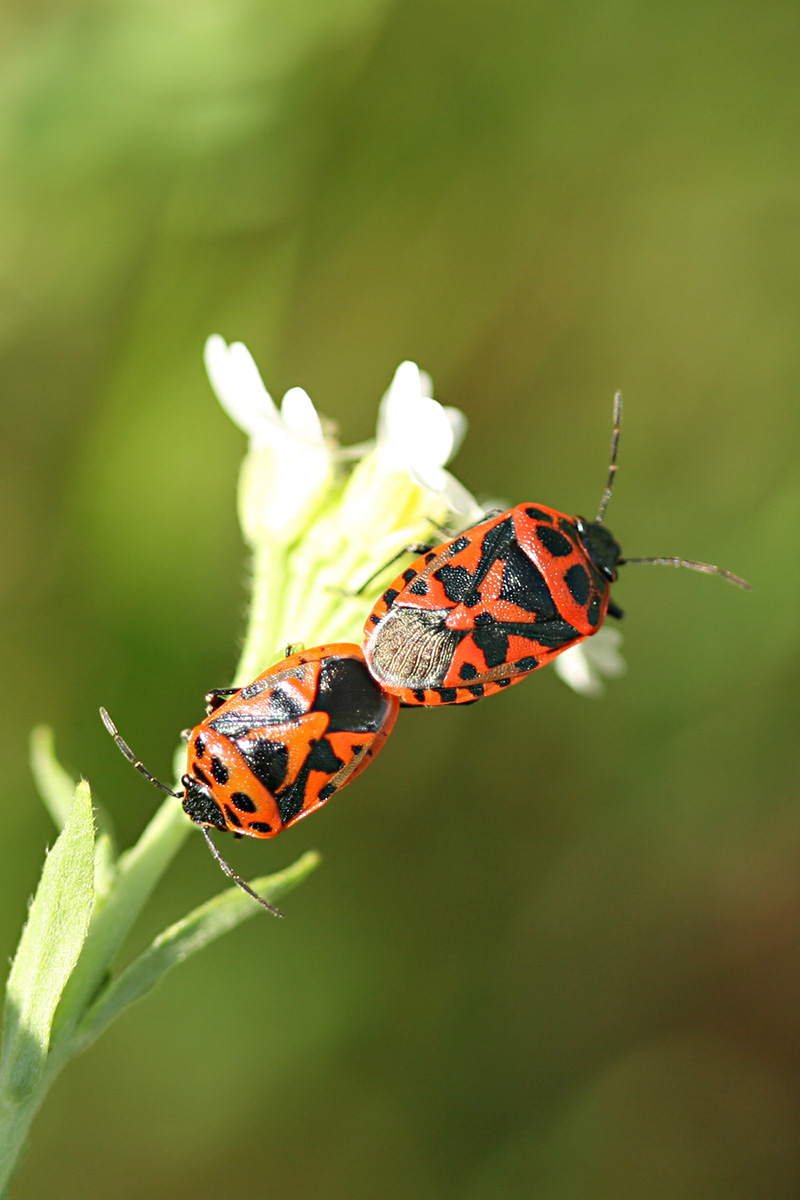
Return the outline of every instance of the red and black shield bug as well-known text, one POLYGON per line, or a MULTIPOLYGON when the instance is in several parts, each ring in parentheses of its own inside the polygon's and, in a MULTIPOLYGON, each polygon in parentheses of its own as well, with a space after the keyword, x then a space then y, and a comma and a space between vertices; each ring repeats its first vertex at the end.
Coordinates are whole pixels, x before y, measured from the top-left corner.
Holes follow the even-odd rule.
POLYGON ((245 688, 211 692, 207 696, 207 717, 184 735, 188 743, 187 771, 181 778, 182 791, 174 791, 152 775, 134 755, 103 708, 102 719, 125 757, 153 784, 180 800, 187 815, 202 828, 211 849, 226 874, 272 912, 279 911, 253 892, 220 856, 208 833, 209 827, 255 838, 272 838, 322 806, 335 792, 356 778, 381 748, 395 724, 400 700, 382 690, 367 669, 361 649, 353 643, 328 644, 284 657, 245 688))
POLYGON ((610 587, 624 563, 668 564, 720 575, 739 586, 750 587, 743 579, 709 564, 675 558, 623 558, 621 548, 602 522, 614 482, 621 415, 621 396, 617 393, 608 480, 596 519, 592 522, 541 505, 526 503, 490 516, 445 544, 426 550, 383 594, 366 620, 363 651, 370 670, 382 687, 398 696, 404 705, 434 705, 471 702, 514 684, 568 648, 595 634, 608 614, 620 619, 623 614, 610 599, 610 587))

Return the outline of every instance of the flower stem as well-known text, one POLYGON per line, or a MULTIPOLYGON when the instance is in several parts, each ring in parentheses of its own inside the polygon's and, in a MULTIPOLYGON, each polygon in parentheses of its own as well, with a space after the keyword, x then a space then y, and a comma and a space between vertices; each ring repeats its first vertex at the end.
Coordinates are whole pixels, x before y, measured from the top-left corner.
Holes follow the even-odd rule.
POLYGON ((247 632, 243 649, 234 679, 236 686, 244 686, 265 670, 275 659, 277 649, 276 640, 280 619, 285 586, 286 551, 283 546, 263 538, 254 549, 252 594, 247 632))
POLYGON ((28 1096, 20 1104, 5 1099, 0 1104, 0 1198, 6 1198, 8 1184, 15 1170, 26 1141, 31 1123, 46 1094, 47 1087, 43 1084, 28 1096))

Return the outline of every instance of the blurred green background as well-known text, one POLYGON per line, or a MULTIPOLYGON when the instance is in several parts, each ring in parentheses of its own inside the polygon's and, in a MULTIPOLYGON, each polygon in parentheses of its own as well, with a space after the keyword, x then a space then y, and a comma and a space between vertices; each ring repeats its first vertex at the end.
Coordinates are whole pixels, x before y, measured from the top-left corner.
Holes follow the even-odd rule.
MULTIPOLYGON (((628 553, 708 558, 751 579, 752 595, 688 572, 630 570, 618 584, 629 673, 596 702, 573 696, 549 671, 470 709, 407 713, 375 767, 325 810, 272 844, 225 844, 236 867, 253 876, 319 847, 324 866, 287 904, 286 922, 258 918, 181 968, 64 1074, 41 1114, 14 1193, 20 1200, 252 1195, 324 1200, 779 1200, 800 1195, 800 818, 797 756, 800 496, 800 7, 782 0, 535 3, 531 0, 8 0, 0 18, 1 651, 4 669, 1 954, 11 954, 52 830, 28 778, 26 742, 31 724, 52 722, 65 764, 86 775, 130 842, 159 800, 123 763, 96 716, 103 702, 154 771, 167 772, 178 730, 200 717, 204 691, 229 681, 243 628, 247 569, 235 519, 234 482, 245 442, 214 402, 201 365, 202 342, 211 331, 248 342, 274 395, 301 383, 351 443, 371 435, 377 401, 401 358, 412 357, 434 376, 437 397, 466 410, 472 429, 454 469, 479 496, 536 501, 593 516, 605 477, 613 390, 627 399, 619 479, 608 522, 628 553)), ((221 886, 204 846, 193 838, 162 886, 132 948, 221 886)))

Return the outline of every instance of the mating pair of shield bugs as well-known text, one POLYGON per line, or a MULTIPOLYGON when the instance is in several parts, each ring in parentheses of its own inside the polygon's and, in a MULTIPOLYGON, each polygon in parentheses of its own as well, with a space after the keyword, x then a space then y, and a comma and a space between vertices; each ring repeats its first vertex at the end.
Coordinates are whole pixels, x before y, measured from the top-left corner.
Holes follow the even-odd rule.
POLYGON ((743 579, 709 564, 677 558, 623 558, 621 548, 602 521, 614 486, 622 400, 616 395, 609 474, 596 519, 589 521, 529 502, 492 514, 442 545, 413 547, 419 556, 383 593, 366 620, 363 647, 341 642, 288 654, 246 687, 208 693, 205 720, 184 735, 188 745, 187 769, 178 792, 160 781, 133 755, 104 709, 100 714, 121 751, 150 782, 181 801, 186 814, 201 827, 215 858, 234 881, 272 912, 279 912, 249 888, 220 855, 208 832, 212 828, 256 838, 271 838, 320 807, 361 772, 382 747, 394 725, 399 707, 473 702, 508 687, 598 631, 607 616, 623 617, 609 596, 619 568, 628 563, 668 564, 719 575, 740 587, 750 587, 743 579))

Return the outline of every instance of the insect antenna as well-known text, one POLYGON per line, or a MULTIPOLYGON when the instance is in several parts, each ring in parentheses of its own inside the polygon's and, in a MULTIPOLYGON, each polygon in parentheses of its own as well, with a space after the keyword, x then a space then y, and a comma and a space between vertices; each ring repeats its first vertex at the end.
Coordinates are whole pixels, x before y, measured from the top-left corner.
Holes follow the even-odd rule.
POLYGON ((739 587, 748 590, 752 590, 752 586, 744 579, 732 573, 711 564, 678 558, 666 557, 654 557, 650 558, 630 558, 620 559, 618 565, 636 564, 667 565, 687 568, 710 574, 718 575, 739 587))
POLYGON ((107 711, 101 707, 100 712, 103 723, 124 756, 149 782, 174 798, 183 799, 183 793, 175 791, 156 778, 133 753, 128 745, 122 738, 107 711))
POLYGON ((253 889, 237 874, 233 870, 220 853, 212 839, 207 826, 201 826, 202 831, 211 852, 225 875, 263 907, 277 917, 284 917, 284 913, 261 896, 253 889))
MULTIPOLYGON (((681 566, 705 573, 718 575, 741 588, 751 591, 751 585, 741 577, 711 564, 671 557, 651 557, 647 558, 631 558, 619 559, 617 565, 640 564, 681 566)), ((617 468, 617 457, 622 414, 622 394, 618 391, 614 398, 613 426, 608 478, 594 524, 601 524, 613 490, 617 468)))
POLYGON ((622 397, 621 392, 617 391, 614 397, 613 426, 607 483, 602 497, 597 516, 594 523, 601 524, 609 501, 612 495, 617 467, 617 458, 622 412, 622 397))

